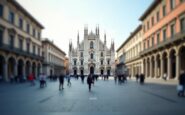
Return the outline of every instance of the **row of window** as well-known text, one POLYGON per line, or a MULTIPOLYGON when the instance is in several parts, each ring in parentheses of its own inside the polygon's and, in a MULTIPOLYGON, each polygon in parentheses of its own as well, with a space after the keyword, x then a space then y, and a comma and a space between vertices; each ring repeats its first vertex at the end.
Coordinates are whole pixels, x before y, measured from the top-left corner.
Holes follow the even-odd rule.
MULTIPOLYGON (((145 26, 144 24, 143 27, 143 31, 145 32, 151 28, 151 26, 152 28, 154 24, 159 22, 160 20, 160 18, 161 20, 163 16, 164 18, 167 14, 167 8, 166 4, 164 5, 163 5, 161 9, 162 11, 162 17, 160 17, 160 10, 156 12, 155 16, 153 16, 147 21, 146 22, 145 26)), ((171 11, 177 6, 176 1, 177 0, 169 0, 170 2, 169 1, 170 5, 169 3, 170 7, 170 11, 171 11)), ((181 0, 180 1, 181 4, 183 1, 185 1, 185 0, 181 0)))
MULTIPOLYGON (((155 45, 155 38, 156 40, 156 44, 160 44, 159 43, 167 40, 167 29, 170 29, 170 32, 169 30, 171 38, 174 38, 174 35, 177 33, 176 28, 176 23, 171 23, 173 24, 168 24, 170 25, 164 28, 160 31, 156 32, 156 36, 154 35, 153 34, 151 38, 150 36, 147 40, 144 41, 144 49, 151 47, 155 45), (161 38, 161 36, 162 37, 162 41, 161 38), (162 33, 162 36, 161 35, 162 33)), ((181 18, 180 21, 180 30, 181 32, 185 32, 185 18, 181 18)))
POLYGON ((142 50, 141 42, 139 43, 132 48, 126 52, 126 60, 128 60, 134 57, 139 55, 139 54, 142 50))
POLYGON ((142 36, 142 34, 140 30, 133 38, 132 37, 130 41, 129 39, 129 41, 126 45, 125 47, 129 47, 130 46, 136 42, 138 41, 136 40, 139 40, 142 36))
MULTIPOLYGON (((83 52, 81 52, 80 55, 81 58, 83 58, 83 52)), ((100 56, 103 57, 103 52, 101 52, 100 56)), ((92 58, 90 59, 93 59, 93 55, 91 56, 92 58)))
POLYGON ((47 46, 49 47, 50 51, 60 55, 61 56, 65 55, 62 53, 60 53, 62 52, 56 49, 56 48, 51 45, 47 46))
POLYGON ((56 56, 53 55, 49 53, 48 57, 49 59, 50 64, 51 63, 63 65, 64 63, 64 61, 56 56))
MULTIPOLYGON (((74 58, 73 62, 76 67, 77 64, 77 60, 75 59, 74 58)), ((84 61, 82 60, 80 60, 80 64, 83 65, 84 61)), ((107 60, 107 64, 109 65, 110 64, 110 60, 107 60)), ((103 60, 100 61, 101 63, 102 66, 104 61, 103 60)))
MULTIPOLYGON (((31 45, 31 41, 30 40, 26 40, 26 42, 23 37, 19 36, 18 37, 18 48, 20 51, 24 51, 23 46, 26 45, 26 52, 30 53, 31 52, 30 49, 31 45)), ((11 34, 9 34, 8 43, 9 47, 13 49, 14 47, 15 49, 15 45, 16 41, 15 43, 16 38, 15 40, 15 35, 11 34)), ((40 47, 35 44, 32 43, 32 52, 35 56, 36 55, 36 51, 37 49, 37 54, 40 55, 40 47)), ((3 37, 4 39, 3 34, 4 31, 0 29, 0 44, 3 44, 3 37)))
MULTIPOLYGON (((18 27, 22 30, 27 32, 27 33, 32 35, 34 37, 40 39, 41 37, 41 35, 39 31, 36 31, 36 29, 32 27, 32 34, 30 30, 31 28, 30 24, 27 22, 28 23, 24 22, 24 21, 22 17, 19 17, 18 21, 17 24, 18 22, 18 27), (27 24, 25 25, 26 27, 24 30, 24 24, 27 24)), ((15 13, 13 11, 9 11, 8 18, 8 20, 10 23, 15 25, 16 24, 15 19, 15 13)), ((3 17, 4 13, 3 15, 4 11, 4 8, 2 4, 0 4, 0 17, 3 17)))

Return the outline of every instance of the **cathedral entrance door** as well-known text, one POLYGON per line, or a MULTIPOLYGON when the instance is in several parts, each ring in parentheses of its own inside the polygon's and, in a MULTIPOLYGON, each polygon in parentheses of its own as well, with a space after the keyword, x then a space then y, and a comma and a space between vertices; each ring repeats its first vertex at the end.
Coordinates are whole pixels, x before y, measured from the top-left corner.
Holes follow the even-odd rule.
POLYGON ((104 70, 101 70, 101 75, 103 75, 104 74, 104 70))
POLYGON ((74 75, 77 75, 77 71, 78 70, 74 69, 74 75))
POLYGON ((81 75, 85 74, 84 73, 82 69, 81 71, 81 75))
POLYGON ((91 66, 90 69, 90 74, 94 74, 94 67, 91 66))
POLYGON ((110 70, 107 70, 107 75, 110 76, 110 70))

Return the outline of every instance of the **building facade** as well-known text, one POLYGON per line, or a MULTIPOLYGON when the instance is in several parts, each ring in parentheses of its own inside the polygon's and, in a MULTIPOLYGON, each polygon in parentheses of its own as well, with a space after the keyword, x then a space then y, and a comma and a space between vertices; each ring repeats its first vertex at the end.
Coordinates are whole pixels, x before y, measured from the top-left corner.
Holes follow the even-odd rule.
POLYGON ((121 50, 125 56, 125 64, 127 69, 128 75, 133 77, 134 76, 137 74, 139 74, 143 73, 143 64, 142 60, 140 56, 140 53, 143 49, 142 42, 143 38, 142 40, 143 33, 142 32, 142 27, 140 24, 131 34, 126 40, 120 47, 117 51, 121 50))
POLYGON ((66 56, 65 58, 64 66, 65 68, 65 73, 68 74, 69 74, 69 60, 66 56))
POLYGON ((60 75, 62 71, 63 73, 65 70, 65 58, 66 54, 51 41, 47 39, 46 39, 42 41, 43 54, 44 58, 43 65, 43 71, 47 76, 60 75))
POLYGON ((113 75, 115 70, 115 59, 114 42, 111 43, 111 47, 109 48, 107 48, 106 37, 106 33, 104 36, 104 42, 100 41, 99 28, 97 27, 94 34, 92 31, 89 34, 87 26, 84 29, 84 38, 82 42, 79 42, 79 35, 78 33, 77 40, 77 48, 74 48, 71 42, 70 41, 69 48, 69 68, 70 74, 75 74, 73 75, 80 74, 88 75, 89 73, 96 74, 109 75, 113 75))
POLYGON ((37 76, 41 71, 42 65, 41 63, 43 59, 41 54, 42 50, 41 41, 41 34, 42 30, 44 27, 30 14, 18 3, 14 0, 1 0, 0 3, 0 76, 2 76, 4 80, 9 81, 11 75, 12 76, 18 76, 25 79, 30 73, 33 73, 37 78, 37 76))
POLYGON ((115 70, 116 74, 117 75, 126 74, 127 72, 127 68, 125 64, 125 54, 124 49, 122 46, 116 50, 117 55, 116 64, 116 72, 115 70))
POLYGON ((142 59, 143 59, 144 71, 146 77, 160 78, 164 76, 165 73, 169 79, 177 79, 179 76, 181 70, 185 70, 185 1, 183 0, 155 0, 140 18, 140 21, 142 21, 143 33, 143 43, 144 49, 141 53, 142 59))

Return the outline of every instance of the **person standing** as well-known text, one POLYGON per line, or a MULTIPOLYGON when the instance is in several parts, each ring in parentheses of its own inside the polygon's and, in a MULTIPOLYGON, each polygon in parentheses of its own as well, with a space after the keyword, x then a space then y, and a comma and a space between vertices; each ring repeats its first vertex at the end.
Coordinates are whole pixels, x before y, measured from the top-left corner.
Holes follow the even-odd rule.
POLYGON ((164 73, 163 78, 166 82, 167 79, 167 75, 168 74, 164 73))
POLYGON ((62 86, 62 91, 64 89, 63 84, 64 86, 64 74, 62 73, 59 77, 59 89, 60 91, 62 86))
POLYGON ((181 87, 178 89, 178 96, 184 96, 185 84, 185 72, 183 71, 181 71, 181 73, 179 77, 179 86, 177 87, 181 87))
POLYGON ((89 74, 87 78, 87 82, 89 89, 90 92, 91 90, 91 85, 93 82, 93 78, 91 77, 93 77, 91 73, 90 76, 89 74))

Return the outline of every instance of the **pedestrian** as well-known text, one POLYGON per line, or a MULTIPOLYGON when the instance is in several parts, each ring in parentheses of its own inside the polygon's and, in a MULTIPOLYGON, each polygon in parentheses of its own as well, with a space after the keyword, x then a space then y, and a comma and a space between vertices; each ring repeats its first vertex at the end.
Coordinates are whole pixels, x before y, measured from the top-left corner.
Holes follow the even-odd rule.
POLYGON ((10 75, 10 82, 13 83, 14 81, 14 77, 12 73, 10 75))
POLYGON ((84 77, 85 77, 82 73, 81 75, 81 81, 84 85, 84 77))
POLYGON ((40 82, 40 88, 46 87, 47 86, 46 81, 46 77, 47 77, 45 73, 41 73, 39 76, 40 82))
POLYGON ((89 90, 90 92, 91 90, 91 84, 93 83, 93 79, 92 76, 93 78, 92 74, 89 74, 87 78, 87 82, 89 90))
POLYGON ((167 75, 168 74, 164 73, 163 78, 166 82, 167 79, 167 75))
POLYGON ((4 81, 3 80, 3 78, 1 74, 0 76, 0 82, 4 81))
POLYGON ((34 77, 33 74, 31 74, 28 76, 28 80, 30 81, 31 86, 34 86, 35 85, 34 81, 34 77))
POLYGON ((178 90, 178 96, 182 96, 183 97, 184 96, 185 86, 185 72, 183 71, 181 71, 181 73, 179 77, 179 81, 178 90))
POLYGON ((141 74, 140 75, 140 84, 144 84, 145 77, 143 73, 141 74))
POLYGON ((139 75, 138 74, 134 75, 136 76, 136 81, 137 83, 139 79, 139 75))
POLYGON ((70 75, 68 73, 67 78, 67 86, 71 87, 70 75))
POLYGON ((64 86, 64 74, 63 71, 59 77, 59 89, 60 91, 62 86, 62 91, 64 89, 63 84, 64 86))
POLYGON ((115 75, 114 78, 115 84, 117 84, 117 75, 115 75))

